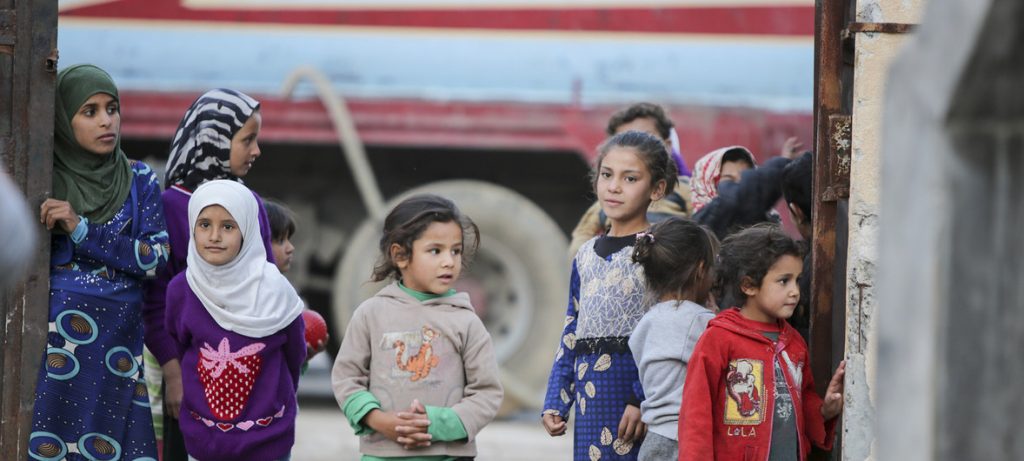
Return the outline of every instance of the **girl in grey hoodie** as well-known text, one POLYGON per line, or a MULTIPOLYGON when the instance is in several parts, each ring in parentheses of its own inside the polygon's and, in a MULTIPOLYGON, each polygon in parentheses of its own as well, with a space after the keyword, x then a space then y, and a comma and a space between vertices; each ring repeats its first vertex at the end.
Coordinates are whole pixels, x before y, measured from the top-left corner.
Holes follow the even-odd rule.
POLYGON ((638 453, 638 461, 678 459, 678 419, 687 364, 694 347, 714 313, 705 307, 713 281, 713 266, 718 249, 718 241, 712 232, 687 218, 671 218, 652 227, 651 232, 638 234, 632 258, 644 268, 649 308, 637 325, 629 340, 629 346, 637 365, 645 397, 641 405, 642 421, 648 425, 648 432, 638 453))

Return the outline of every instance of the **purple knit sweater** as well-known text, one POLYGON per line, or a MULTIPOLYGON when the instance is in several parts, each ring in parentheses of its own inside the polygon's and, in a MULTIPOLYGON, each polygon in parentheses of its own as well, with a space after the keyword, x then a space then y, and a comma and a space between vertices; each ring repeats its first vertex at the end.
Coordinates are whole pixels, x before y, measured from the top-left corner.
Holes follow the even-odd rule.
MULTIPOLYGON (((172 186, 164 191, 161 196, 171 252, 170 259, 163 270, 158 273, 156 278, 145 282, 143 313, 145 345, 158 360, 161 365, 178 357, 177 347, 165 330, 165 307, 168 285, 173 278, 186 269, 187 250, 190 237, 188 222, 188 202, 191 196, 191 192, 179 186, 172 186)), ((269 221, 259 195, 253 192, 260 204, 259 217, 261 235, 264 241, 268 261, 273 262, 269 221)))
POLYGON ((294 441, 294 430, 297 411, 296 392, 301 367, 306 355, 303 318, 299 315, 289 326, 265 338, 252 338, 223 329, 214 320, 190 288, 184 273, 175 277, 167 287, 166 333, 175 341, 182 369, 183 397, 179 422, 188 453, 194 458, 205 461, 231 460, 272 461, 288 456, 294 441))

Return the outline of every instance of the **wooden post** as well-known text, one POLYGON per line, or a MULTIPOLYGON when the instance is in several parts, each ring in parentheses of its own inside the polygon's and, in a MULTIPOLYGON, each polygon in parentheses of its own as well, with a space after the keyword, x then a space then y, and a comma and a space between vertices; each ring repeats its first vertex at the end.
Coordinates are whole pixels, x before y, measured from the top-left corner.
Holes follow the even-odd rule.
MULTIPOLYGON (((13 181, 24 193, 31 209, 35 211, 49 193, 51 185, 54 103, 56 69, 57 1, 0 0, 0 159, 13 181)), ((49 292, 49 234, 40 226, 37 251, 23 281, 0 294, 0 312, 4 327, 0 343, 0 368, 4 372, 0 383, 0 460, 27 459, 27 445, 31 428, 36 377, 46 342, 49 292)), ((4 245, 17 245, 23 242, 5 242, 4 245)))

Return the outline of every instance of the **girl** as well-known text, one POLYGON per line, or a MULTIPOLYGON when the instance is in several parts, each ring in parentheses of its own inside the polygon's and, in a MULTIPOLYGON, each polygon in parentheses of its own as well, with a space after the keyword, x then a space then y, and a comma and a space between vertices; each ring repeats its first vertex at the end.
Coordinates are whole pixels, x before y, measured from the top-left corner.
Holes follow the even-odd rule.
POLYGON ((715 294, 732 290, 734 298, 746 300, 742 305, 724 311, 711 321, 692 354, 684 387, 679 430, 679 459, 684 460, 726 460, 745 459, 804 460, 812 443, 826 450, 831 448, 836 420, 841 411, 845 362, 841 363, 829 383, 824 401, 815 393, 806 343, 785 320, 792 315, 800 296, 797 280, 802 268, 802 248, 776 225, 763 224, 744 230, 726 239, 721 248, 715 294))
POLYGON ((206 461, 229 460, 286 460, 294 441, 294 426, 297 408, 296 395, 300 369, 306 354, 303 323, 300 316, 303 305, 296 292, 273 263, 268 262, 259 233, 258 216, 260 207, 250 190, 236 181, 214 180, 200 186, 189 201, 188 212, 191 234, 185 272, 176 276, 168 286, 166 330, 176 342, 184 389, 180 427, 190 459, 206 461))
POLYGON ((40 221, 52 231, 48 344, 39 371, 33 412, 33 431, 29 437, 29 456, 34 459, 155 459, 156 450, 141 359, 143 343, 141 323, 142 279, 153 276, 167 262, 168 251, 157 179, 148 165, 127 158, 119 146, 120 117, 118 91, 108 73, 92 65, 75 65, 60 72, 57 78, 53 177, 53 196, 40 206, 40 221))
MULTIPOLYGON (((666 146, 670 146, 671 156, 678 169, 677 185, 672 189, 668 189, 664 200, 656 201, 648 211, 648 218, 652 223, 671 216, 690 216, 693 210, 693 204, 691 199, 690 172, 686 167, 679 150, 678 138, 672 121, 661 106, 651 103, 641 102, 629 106, 613 114, 608 121, 606 132, 609 137, 628 131, 641 131, 659 137, 666 146)), ((602 211, 601 202, 595 202, 583 215, 572 232, 569 253, 570 260, 575 256, 579 248, 588 240, 605 232, 608 226, 607 217, 602 211)))
MULTIPOLYGON (((164 383, 164 414, 163 461, 184 461, 186 456, 177 421, 182 398, 181 369, 177 357, 177 347, 164 328, 167 284, 187 267, 186 258, 190 232, 187 212, 189 199, 193 191, 203 183, 215 179, 226 179, 239 181, 249 173, 254 162, 261 154, 257 140, 262 121, 259 102, 240 92, 227 89, 215 89, 201 95, 186 112, 173 139, 165 175, 165 189, 161 197, 166 219, 169 242, 173 251, 166 269, 147 285, 144 312, 146 346, 160 364, 164 383)), ((259 236, 263 243, 268 261, 273 261, 268 220, 262 206, 259 206, 259 236)))
POLYGON ((267 214, 271 236, 271 246, 275 264, 283 275, 290 271, 295 248, 291 241, 296 231, 296 227, 294 215, 285 205, 270 199, 264 199, 263 204, 267 214))
POLYGON ((358 307, 348 325, 331 377, 336 398, 360 440, 363 461, 397 458, 405 460, 436 460, 469 459, 477 455, 474 440, 481 429, 494 418, 504 396, 490 337, 472 307, 468 294, 453 289, 465 262, 464 255, 471 255, 478 246, 479 232, 475 224, 461 214, 451 201, 434 195, 415 195, 399 203, 386 217, 380 247, 381 257, 373 272, 373 281, 396 279, 358 307), (474 236, 467 246, 466 231, 474 236), (407 448, 419 448, 414 454, 407 448))
POLYGON ((698 339, 714 314, 704 306, 708 301, 713 278, 713 267, 718 248, 718 241, 711 232, 687 218, 671 218, 654 226, 649 233, 638 234, 632 259, 643 267, 648 298, 658 301, 641 318, 629 340, 629 345, 638 368, 646 399, 641 404, 642 421, 648 425, 648 433, 641 446, 638 457, 639 461, 656 461, 675 460, 678 456, 678 419, 688 361, 698 339))
POLYGON ((661 140, 647 133, 628 131, 612 137, 601 146, 595 167, 593 186, 610 225, 607 234, 589 240, 581 247, 573 261, 566 323, 550 376, 541 422, 551 436, 565 434, 569 409, 576 403, 576 426, 574 444, 574 458, 579 461, 599 458, 603 460, 634 460, 647 427, 640 420, 640 403, 644 397, 636 367, 626 342, 643 313, 644 288, 642 268, 630 259, 636 234, 649 228, 646 212, 652 202, 662 198, 676 183, 676 169, 661 140))
MULTIPOLYGON (((285 205, 270 199, 264 199, 263 204, 269 221, 271 236, 271 243, 274 260, 276 266, 282 274, 286 274, 290 271, 295 248, 290 240, 296 231, 296 225, 293 213, 285 205)), ((303 367, 303 375, 308 367, 308 361, 326 349, 329 338, 315 344, 309 344, 307 348, 307 361, 303 367)))
POLYGON ((782 171, 802 146, 796 138, 788 138, 779 157, 770 159, 757 169, 753 154, 747 149, 739 146, 721 148, 702 157, 695 166, 695 174, 691 183, 695 212, 693 216, 697 222, 710 228, 720 239, 741 228, 762 222, 779 222, 779 216, 772 208, 782 196, 781 185, 782 171))

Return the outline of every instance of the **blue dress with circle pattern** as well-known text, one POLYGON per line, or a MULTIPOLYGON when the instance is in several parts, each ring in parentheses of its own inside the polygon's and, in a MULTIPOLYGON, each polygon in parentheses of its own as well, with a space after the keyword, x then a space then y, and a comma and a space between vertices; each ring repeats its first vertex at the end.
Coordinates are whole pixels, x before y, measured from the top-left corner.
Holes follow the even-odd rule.
POLYGON ((120 460, 131 461, 156 460, 156 446, 148 395, 143 374, 142 280, 153 276, 166 263, 169 252, 157 177, 145 163, 133 162, 132 190, 120 211, 105 223, 86 223, 87 232, 52 236, 48 338, 38 377, 29 446, 29 460, 120 460))

